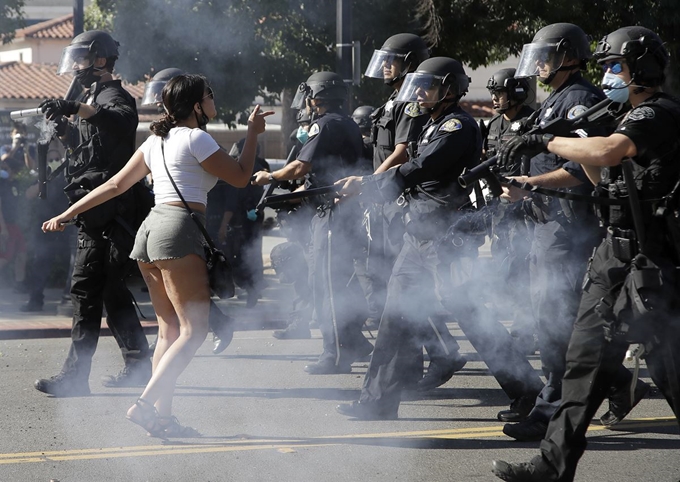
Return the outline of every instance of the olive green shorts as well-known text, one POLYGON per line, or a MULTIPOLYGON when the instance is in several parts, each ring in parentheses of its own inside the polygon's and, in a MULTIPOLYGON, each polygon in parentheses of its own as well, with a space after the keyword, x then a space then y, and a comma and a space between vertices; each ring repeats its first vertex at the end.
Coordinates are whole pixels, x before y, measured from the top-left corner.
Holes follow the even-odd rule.
MULTIPOLYGON (((153 207, 149 214, 138 230, 130 258, 147 263, 151 263, 158 260, 177 259, 184 257, 190 254, 196 254, 205 259, 204 246, 205 242, 202 234, 195 222, 184 207, 161 204, 153 207)), ((205 215, 195 211, 195 215, 205 226, 205 215)))

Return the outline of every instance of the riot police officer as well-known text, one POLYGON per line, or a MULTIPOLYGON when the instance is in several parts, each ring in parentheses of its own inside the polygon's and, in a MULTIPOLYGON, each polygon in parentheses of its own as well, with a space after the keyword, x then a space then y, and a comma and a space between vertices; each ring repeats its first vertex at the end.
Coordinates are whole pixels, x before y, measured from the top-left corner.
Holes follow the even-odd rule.
MULTIPOLYGON (((528 403, 514 411, 499 414, 499 420, 518 423, 505 425, 503 430, 506 435, 521 441, 540 440, 544 436, 549 419, 560 404, 561 396, 561 381, 566 368, 565 355, 576 316, 586 262, 599 238, 598 221, 585 204, 550 196, 534 194, 525 207, 535 221, 530 259, 531 300, 537 326, 542 368, 548 382, 527 417, 528 403)), ((539 81, 555 89, 537 111, 536 122, 539 127, 558 117, 570 119, 579 115, 605 98, 604 93, 581 76, 580 71, 591 56, 589 40, 580 27, 566 22, 546 26, 537 32, 532 42, 524 46, 516 73, 520 77, 537 75, 539 81)), ((499 157, 501 165, 517 163, 514 157, 531 154, 529 183, 541 183, 546 187, 559 187, 578 194, 588 194, 591 190, 583 169, 557 154, 516 149, 516 144, 523 143, 523 137, 516 137, 502 146, 499 157)), ((631 382, 631 373, 622 366, 611 384, 618 392, 625 393, 631 382)), ((581 136, 607 134, 611 130, 581 129, 577 134, 581 136)), ((645 387, 640 381, 640 391, 645 387)))
POLYGON ((351 117, 359 127, 362 136, 364 147, 362 157, 372 163, 373 157, 373 143, 372 139, 373 121, 371 116, 375 109, 373 106, 363 105, 356 108, 353 112, 351 117))
POLYGON ((153 105, 157 106, 160 112, 163 113, 162 100, 162 91, 167 82, 178 75, 184 74, 183 70, 176 68, 167 68, 159 71, 153 76, 151 80, 146 83, 144 92, 141 103, 142 106, 153 105))
MULTIPOLYGON (((354 278, 353 259, 360 249, 357 244, 361 219, 358 202, 335 203, 334 199, 319 196, 310 200, 318 211, 312 220, 312 234, 309 269, 315 314, 323 337, 323 352, 317 362, 306 366, 305 370, 311 374, 349 373, 353 362, 370 354, 373 347, 362 334, 361 327, 366 317, 366 305, 360 288, 354 278)), ((340 177, 359 172, 362 144, 359 127, 341 110, 349 91, 339 75, 332 72, 316 72, 300 85, 291 107, 295 109, 306 107, 310 112, 312 120, 308 139, 293 162, 274 172, 261 171, 255 174, 254 183, 261 185, 274 181, 298 179, 310 173, 309 187, 327 186, 340 177)))
POLYGON ((510 482, 573 482, 577 464, 586 447, 585 433, 592 418, 609 391, 609 379, 616 377, 629 342, 642 343, 650 375, 673 409, 680 423, 680 363, 677 357, 677 348, 680 338, 677 313, 678 288, 677 267, 680 263, 677 234, 678 192, 680 169, 677 162, 680 152, 677 137, 680 126, 680 101, 662 92, 661 87, 669 57, 661 39, 646 27, 623 27, 611 33, 598 43, 595 55, 604 70, 603 86, 607 95, 618 102, 630 101, 632 108, 610 137, 573 138, 547 137, 533 144, 583 165, 590 179, 603 195, 622 202, 618 205, 600 207, 600 219, 607 226, 607 233, 591 259, 573 333, 567 350, 567 370, 564 377, 562 403, 550 422, 547 433, 541 444, 541 454, 528 463, 516 464, 494 461, 493 470, 498 477, 510 482))
MULTIPOLYGON (((103 378, 104 386, 142 386, 148 382, 151 372, 148 344, 134 307, 132 297, 123 280, 130 262, 128 255, 134 240, 134 229, 145 216, 133 189, 118 199, 110 201, 78 218, 78 246, 71 284, 71 295, 74 309, 71 346, 61 373, 48 379, 40 379, 35 382, 35 389, 55 396, 86 395, 90 393, 88 382, 92 359, 99 337, 103 307, 107 307, 107 322, 123 354, 125 366, 120 374, 103 378)), ((74 202, 118 172, 134 153, 138 118, 134 99, 111 74, 118 55, 118 43, 105 31, 92 30, 80 34, 64 49, 57 74, 72 73, 85 91, 80 101, 53 99, 44 101, 41 106, 48 119, 60 121, 65 117, 75 115, 75 122, 67 127, 65 134, 76 154, 72 157, 65 173, 68 184, 65 189, 70 201, 74 202)))
MULTIPOLYGON (((382 79, 393 91, 387 101, 373 113, 374 172, 379 173, 408 161, 410 149, 413 154, 419 136, 429 117, 416 102, 398 102, 397 97, 407 74, 415 71, 422 62, 430 57, 429 49, 422 38, 410 33, 401 33, 389 37, 379 50, 375 50, 365 73, 367 77, 382 79)), ((386 287, 393 264, 400 251, 404 232, 402 207, 394 202, 374 203, 364 223, 370 228, 366 272, 371 282, 373 296, 368 300, 372 318, 380 316, 385 300, 386 287)), ((465 363, 465 359, 459 355, 459 347, 445 325, 446 315, 439 313, 432 316, 430 321, 435 327, 431 337, 423 341, 430 358, 428 372, 419 383, 420 390, 428 390, 441 385, 451 378, 465 363)))
MULTIPOLYGON (((510 332, 521 351, 532 355, 535 350, 535 324, 531 310, 527 303, 524 289, 529 283, 528 261, 531 242, 531 234, 526 224, 524 212, 520 205, 487 200, 488 205, 493 209, 491 219, 491 253, 496 272, 505 278, 504 289, 493 293, 496 302, 508 308, 513 314, 513 323, 510 332)), ((534 93, 528 78, 515 78, 516 69, 506 68, 496 72, 489 78, 487 85, 496 114, 488 123, 480 123, 484 140, 483 157, 489 158, 497 154, 502 144, 522 132, 524 121, 535 111, 528 105, 535 97, 534 93)), ((511 166, 505 166, 501 175, 510 176, 520 174, 521 163, 511 166)), ((528 168, 527 157, 523 167, 528 168)))
MULTIPOLYGON (((403 244, 389 279, 387 300, 380 324, 375 348, 363 385, 360 399, 350 404, 341 404, 336 408, 340 413, 362 419, 396 418, 403 388, 414 388, 421 378, 423 341, 430 339, 435 328, 430 319, 442 305, 455 314, 461 327, 510 397, 516 398, 528 393, 537 393, 542 383, 525 358, 511 347, 510 336, 503 326, 486 315, 484 308, 473 302, 475 295, 466 292, 465 274, 457 265, 454 269, 462 282, 453 288, 452 264, 442 257, 438 249, 438 241, 461 215, 461 211, 469 202, 468 193, 456 181, 461 172, 478 164, 481 153, 481 133, 475 120, 459 106, 459 100, 468 91, 469 80, 460 62, 446 57, 435 57, 422 62, 416 72, 408 74, 397 100, 408 102, 416 101, 431 116, 419 139, 416 157, 394 169, 369 176, 342 179, 343 193, 358 193, 384 200, 396 199, 407 206, 403 244)), ((461 258, 475 258, 478 245, 464 240, 461 258)))

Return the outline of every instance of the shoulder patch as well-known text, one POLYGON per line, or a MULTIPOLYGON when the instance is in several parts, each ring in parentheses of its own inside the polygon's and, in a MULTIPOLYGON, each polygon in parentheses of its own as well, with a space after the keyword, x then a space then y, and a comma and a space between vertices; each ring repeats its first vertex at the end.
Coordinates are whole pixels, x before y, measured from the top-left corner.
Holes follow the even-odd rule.
POLYGON ((454 118, 445 122, 440 126, 439 131, 450 132, 456 131, 461 129, 463 126, 461 121, 455 118, 454 118))
POLYGON ((404 111, 406 115, 413 118, 417 117, 423 114, 423 112, 417 102, 412 102, 408 104, 407 104, 404 111))
POLYGON ((655 117, 655 111, 650 107, 644 106, 632 110, 629 114, 626 120, 631 121, 637 121, 645 119, 651 119, 655 117))
POLYGON ((308 134, 309 138, 310 137, 317 135, 319 132, 319 127, 318 123, 314 123, 310 128, 308 134))
POLYGON ((567 119, 573 119, 587 111, 588 109, 586 106, 582 105, 578 105, 573 107, 568 111, 567 115, 567 119))

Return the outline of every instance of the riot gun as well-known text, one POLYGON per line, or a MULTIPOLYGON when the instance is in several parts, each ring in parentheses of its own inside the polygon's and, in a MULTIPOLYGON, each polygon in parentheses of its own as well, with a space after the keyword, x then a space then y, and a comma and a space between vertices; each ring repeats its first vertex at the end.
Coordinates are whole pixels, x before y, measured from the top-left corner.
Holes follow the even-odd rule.
POLYGON ((313 197, 331 194, 336 195, 342 189, 342 185, 332 185, 315 188, 307 189, 279 195, 269 196, 264 199, 264 206, 276 209, 287 206, 294 202, 313 197))
POLYGON ((42 109, 38 107, 36 108, 27 109, 16 111, 10 111, 10 118, 13 120, 17 120, 23 118, 34 117, 43 115, 42 109))
MULTIPOLYGON (((52 174, 48 173, 47 158, 50 143, 55 134, 49 137, 51 138, 42 139, 37 142, 38 166, 38 180, 39 190, 38 194, 39 198, 43 200, 47 198, 47 184, 65 168, 68 162, 70 149, 68 145, 63 141, 67 154, 61 165, 52 174)), ((82 86, 74 76, 64 98, 66 100, 75 100, 82 94, 82 86)), ((11 112, 10 117, 14 118, 43 115, 41 108, 34 108, 25 110, 11 112), (15 115, 19 117, 11 117, 15 115)))
MULTIPOLYGON (((559 118, 553 120, 542 126, 537 126, 526 132, 527 135, 536 134, 552 134, 556 136, 568 136, 578 130, 601 126, 610 126, 616 121, 622 110, 624 104, 616 103, 607 98, 579 115, 571 119, 559 118)), ((486 181, 493 196, 498 198, 502 193, 501 183, 506 182, 506 178, 500 175, 497 164, 498 156, 494 156, 469 170, 464 171, 457 181, 464 189, 472 186, 482 178, 486 181)))

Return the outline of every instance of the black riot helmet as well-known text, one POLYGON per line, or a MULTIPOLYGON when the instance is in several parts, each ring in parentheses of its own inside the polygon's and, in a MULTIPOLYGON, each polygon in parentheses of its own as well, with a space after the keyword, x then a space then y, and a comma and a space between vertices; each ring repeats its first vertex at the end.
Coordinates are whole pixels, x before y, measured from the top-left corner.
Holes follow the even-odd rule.
POLYGON ((368 77, 383 79, 386 84, 391 85, 401 80, 410 72, 415 71, 419 64, 430 57, 429 49, 422 38, 414 34, 406 33, 402 33, 391 36, 387 39, 379 50, 375 50, 364 75, 368 77), (394 78, 385 78, 383 67, 392 65, 396 61, 400 62, 399 72, 394 78))
POLYGON ((406 78, 395 101, 400 102, 413 102, 418 101, 418 92, 422 90, 428 91, 436 88, 439 92, 436 101, 436 105, 428 110, 432 113, 446 98, 449 93, 454 97, 456 102, 467 92, 471 79, 467 76, 461 63, 454 59, 446 57, 433 57, 421 63, 415 72, 407 74, 406 78))
POLYGON ((494 106, 494 109, 502 113, 513 107, 525 103, 533 91, 527 78, 515 78, 516 69, 512 68, 505 68, 494 73, 487 83, 487 88, 492 95, 499 92, 507 92, 508 102, 504 105, 494 106))
POLYGON ((585 67, 586 61, 591 58, 590 43, 589 38, 580 27, 569 23, 555 23, 547 26, 538 31, 530 44, 525 44, 522 49, 516 74, 518 78, 537 76, 539 81, 544 84, 550 84, 558 71, 567 71, 585 67), (546 77, 540 77, 539 65, 546 65, 551 69, 546 77), (563 66, 564 60, 580 60, 580 66, 563 66))
POLYGON ((356 108, 351 116, 354 121, 359 127, 362 134, 366 134, 371 132, 372 126, 372 120, 371 115, 376 109, 372 106, 364 105, 356 108))
POLYGON ((304 82, 299 85, 295 96, 291 104, 291 108, 296 109, 301 109, 306 107, 306 99, 313 99, 319 101, 324 105, 339 106, 347 99, 348 93, 348 89, 341 76, 333 72, 322 71, 313 74, 304 82))
POLYGON ((177 68, 167 68, 157 72, 150 81, 146 83, 143 97, 140 105, 156 105, 162 102, 162 90, 168 81, 176 76, 184 73, 183 71, 177 68))
POLYGON ((621 28, 607 35, 598 43, 594 56, 598 62, 605 62, 617 58, 624 58, 629 67, 633 83, 654 87, 660 85, 665 81, 665 70, 669 62, 669 54, 662 41, 656 33, 644 27, 638 26, 630 26, 621 28))
POLYGON ((96 58, 104 58, 108 60, 107 67, 112 68, 119 54, 118 48, 119 44, 109 33, 99 30, 91 30, 82 33, 74 38, 70 44, 63 51, 61 59, 57 70, 57 74, 71 73, 93 67, 96 58))

